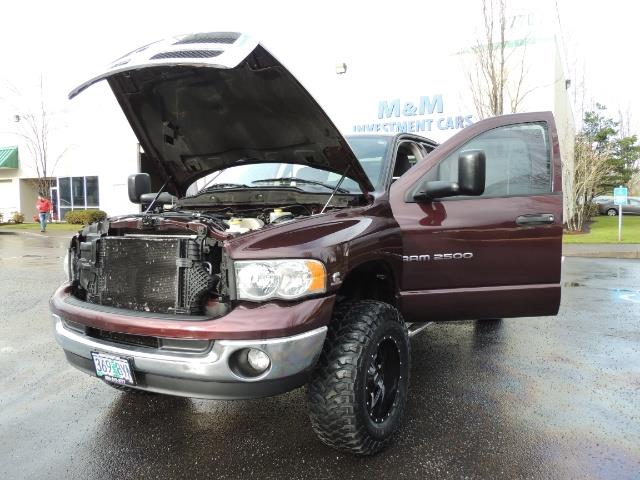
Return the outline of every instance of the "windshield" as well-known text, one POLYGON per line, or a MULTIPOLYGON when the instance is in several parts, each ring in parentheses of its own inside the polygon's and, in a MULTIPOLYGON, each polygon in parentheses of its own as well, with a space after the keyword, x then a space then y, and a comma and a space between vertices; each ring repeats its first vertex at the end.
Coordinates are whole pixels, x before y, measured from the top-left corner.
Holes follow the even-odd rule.
MULTIPOLYGON (((236 188, 252 188, 268 186, 291 186, 309 192, 319 193, 330 192, 336 187, 342 176, 341 174, 299 164, 281 163, 259 163, 235 166, 211 173, 199 179, 191 185, 187 191, 187 195, 193 195, 200 192, 223 189, 236 188)), ((389 142, 387 138, 380 137, 349 137, 348 142, 376 190, 380 188, 383 166, 389 142)), ((340 186, 339 193, 361 193, 360 186, 353 180, 346 177, 340 186)))
POLYGON ((389 144, 389 139, 384 137, 376 136, 359 136, 357 137, 346 137, 347 142, 356 156, 370 180, 376 190, 381 190, 383 180, 383 164, 385 161, 389 144))

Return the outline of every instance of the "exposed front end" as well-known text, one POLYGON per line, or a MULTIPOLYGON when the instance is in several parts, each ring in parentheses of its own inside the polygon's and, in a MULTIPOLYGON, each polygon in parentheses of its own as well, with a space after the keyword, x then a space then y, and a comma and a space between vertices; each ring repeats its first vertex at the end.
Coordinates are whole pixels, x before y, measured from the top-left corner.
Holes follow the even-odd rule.
POLYGON ((367 222, 332 215, 342 210, 369 205, 386 156, 386 145, 362 149, 369 162, 367 174, 352 148, 310 94, 282 64, 251 36, 228 31, 175 36, 137 49, 114 61, 106 70, 71 91, 70 99, 99 80, 107 81, 141 145, 140 173, 128 177, 129 201, 141 205, 141 213, 89 225, 72 241, 67 266, 70 281, 56 292, 51 301, 56 337, 73 365, 116 386, 206 398, 244 398, 274 394, 302 384, 320 354, 342 276, 335 264, 345 265, 347 253, 338 245, 361 233, 367 222))
POLYGON ((333 296, 318 296, 294 303, 281 301, 249 302, 236 298, 229 282, 233 281, 232 264, 224 252, 223 232, 216 230, 215 219, 154 215, 123 218, 91 225, 73 239, 67 261, 70 282, 61 287, 50 300, 55 336, 70 364, 113 385, 183 396, 220 399, 261 397, 285 392, 303 384, 321 352, 333 303, 333 296))

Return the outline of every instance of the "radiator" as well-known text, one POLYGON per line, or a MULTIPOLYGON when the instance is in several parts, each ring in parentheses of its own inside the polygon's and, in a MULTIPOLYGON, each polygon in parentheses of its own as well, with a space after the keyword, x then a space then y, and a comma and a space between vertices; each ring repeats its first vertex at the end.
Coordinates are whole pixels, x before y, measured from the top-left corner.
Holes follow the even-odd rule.
POLYGON ((88 292, 87 301, 98 304, 138 311, 162 313, 187 314, 202 313, 202 297, 215 285, 210 265, 202 262, 200 247, 194 239, 163 236, 125 237, 102 237, 98 243, 96 268, 97 278, 95 288, 88 292))

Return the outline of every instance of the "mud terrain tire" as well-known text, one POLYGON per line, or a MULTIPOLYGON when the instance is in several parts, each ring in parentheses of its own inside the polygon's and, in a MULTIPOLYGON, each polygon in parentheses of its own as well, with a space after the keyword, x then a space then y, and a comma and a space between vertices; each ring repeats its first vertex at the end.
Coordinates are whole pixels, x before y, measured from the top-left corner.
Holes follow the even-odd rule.
POLYGON ((308 409, 312 427, 322 442, 336 449, 360 455, 372 455, 384 448, 400 427, 406 406, 410 364, 410 345, 407 329, 399 312, 391 305, 379 301, 365 300, 337 305, 320 358, 307 386, 308 409))

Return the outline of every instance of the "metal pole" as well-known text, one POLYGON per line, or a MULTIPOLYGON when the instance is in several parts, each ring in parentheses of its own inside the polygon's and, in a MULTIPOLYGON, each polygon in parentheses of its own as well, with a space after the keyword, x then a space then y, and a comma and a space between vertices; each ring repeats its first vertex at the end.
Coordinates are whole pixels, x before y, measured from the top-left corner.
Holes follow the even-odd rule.
POLYGON ((622 203, 620 203, 619 206, 619 216, 618 214, 619 220, 619 226, 618 237, 618 241, 621 242, 621 237, 622 219, 622 203))

